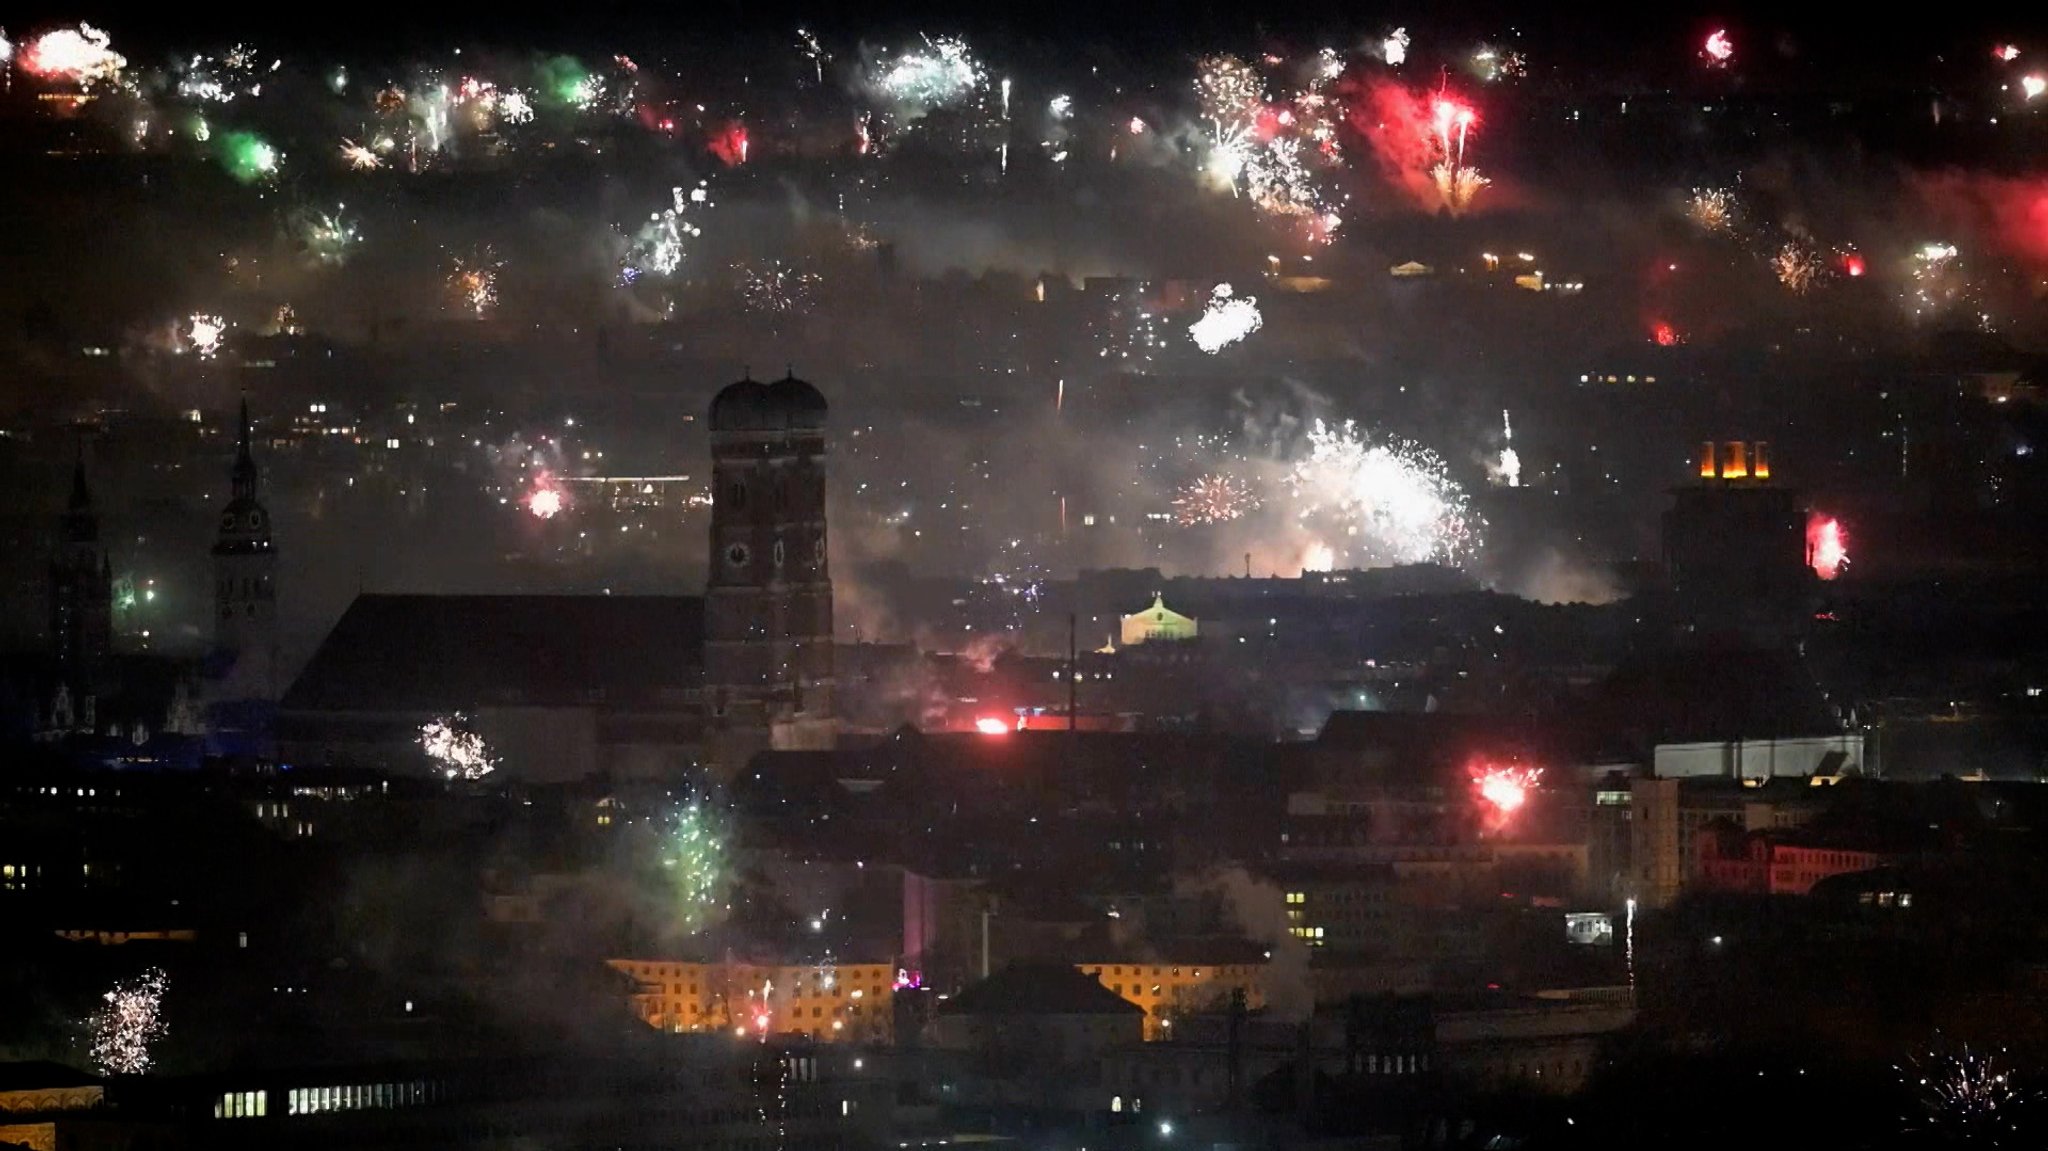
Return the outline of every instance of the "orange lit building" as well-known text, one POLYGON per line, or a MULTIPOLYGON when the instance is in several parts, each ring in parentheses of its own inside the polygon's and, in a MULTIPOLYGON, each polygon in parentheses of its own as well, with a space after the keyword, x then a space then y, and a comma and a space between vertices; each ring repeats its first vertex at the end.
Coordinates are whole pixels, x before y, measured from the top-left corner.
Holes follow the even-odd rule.
POLYGON ((1672 589, 1695 623, 1715 627, 1762 628, 1768 631, 1797 616, 1802 596, 1810 584, 1804 517, 1797 492, 1773 481, 1773 459, 1767 443, 1739 441, 1718 443, 1704 443, 1694 470, 1698 482, 1673 489, 1673 506, 1663 515, 1663 557, 1672 589))
POLYGON ((1075 965, 1078 971, 1097 979, 1102 985, 1145 1012, 1144 1037, 1147 1042, 1171 1038, 1173 1017, 1227 1004, 1233 991, 1243 990, 1248 1008, 1261 1008, 1266 1002, 1265 960, 1253 962, 1245 959, 1217 964, 1186 964, 1169 962, 1085 963, 1075 965))
POLYGON ((824 1041, 883 1039, 891 1033, 893 998, 897 969, 890 964, 765 964, 741 962, 695 962, 675 960, 612 959, 608 965, 636 980, 640 988, 633 997, 636 1012, 650 1027, 675 1032, 730 1030, 774 1036, 797 1035, 824 1041))

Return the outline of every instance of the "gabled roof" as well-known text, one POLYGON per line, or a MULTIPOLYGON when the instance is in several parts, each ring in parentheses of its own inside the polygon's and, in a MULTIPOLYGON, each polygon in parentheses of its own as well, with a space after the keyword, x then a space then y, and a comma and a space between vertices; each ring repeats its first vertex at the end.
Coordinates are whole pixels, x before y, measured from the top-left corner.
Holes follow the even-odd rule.
POLYGON ((286 711, 365 711, 440 712, 482 707, 614 704, 665 698, 701 684, 703 610, 699 597, 625 596, 481 596, 363 595, 354 601, 288 692, 283 705, 286 711))
POLYGON ((940 1009, 942 1014, 956 1015, 1057 1016, 1090 1015, 1098 1016, 1141 1015, 1144 1011, 1090 977, 1064 964, 1020 963, 1006 968, 967 988, 940 1009))

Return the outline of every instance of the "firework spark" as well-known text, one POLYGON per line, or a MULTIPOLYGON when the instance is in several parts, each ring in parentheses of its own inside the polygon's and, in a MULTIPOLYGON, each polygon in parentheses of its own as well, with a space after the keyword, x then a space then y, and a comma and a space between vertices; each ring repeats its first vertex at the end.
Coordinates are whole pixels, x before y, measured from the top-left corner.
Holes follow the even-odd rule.
POLYGON ((953 37, 925 38, 922 50, 904 52, 885 62, 870 78, 870 90, 897 107, 904 121, 913 120, 935 109, 961 103, 979 94, 987 84, 986 72, 964 41, 953 37))
POLYGON ((809 311, 815 289, 820 281, 818 275, 797 271, 778 260, 763 267, 748 267, 741 270, 740 285, 743 301, 749 310, 778 315, 799 314, 809 311))
POLYGON ((88 90, 97 84, 117 82, 127 62, 124 57, 112 51, 107 33, 87 24, 80 24, 77 28, 53 30, 28 43, 20 54, 21 67, 29 74, 47 79, 68 81, 88 90))
POLYGON ((1504 831, 1526 804, 1542 778, 1542 769, 1512 764, 1479 763, 1469 770, 1475 793, 1482 806, 1481 812, 1486 830, 1494 835, 1504 831))
POLYGON ((530 492, 525 501, 525 505, 529 513, 535 517, 544 520, 551 519, 563 512, 565 505, 565 500, 562 490, 543 481, 541 485, 530 492))
POLYGON ((1816 513, 1809 516, 1806 531, 1809 565, 1820 579, 1835 580, 1849 561, 1846 534, 1839 520, 1833 517, 1816 513))
POLYGON ((1183 484, 1174 497, 1173 502, 1177 522, 1185 526, 1221 524, 1236 520, 1259 507, 1260 503, 1250 486, 1236 477, 1225 474, 1207 474, 1183 484))
POLYGON ((224 134, 220 140, 222 158, 230 174, 240 182, 249 183, 270 178, 276 174, 281 157, 275 148, 259 137, 249 132, 235 131, 224 134))
POLYGON ((302 238, 306 251, 322 266, 336 267, 344 265, 361 238, 356 225, 344 217, 345 205, 339 203, 333 213, 313 212, 304 217, 302 225, 302 238))
POLYGON ((1477 112, 1468 104, 1446 93, 1440 93, 1431 104, 1432 140, 1435 148, 1436 162, 1431 169, 1431 177, 1444 207, 1455 215, 1467 210, 1479 191, 1490 184, 1490 180, 1465 163, 1467 137, 1477 124, 1477 112))
POLYGON ((459 712, 430 722, 421 727, 418 734, 418 744, 438 772, 447 780, 478 780, 494 771, 498 761, 485 739, 469 727, 468 717, 459 712))
POLYGON ((1504 409, 1502 414, 1504 438, 1496 469, 1496 474, 1503 485, 1511 488, 1520 486, 1521 464, 1518 454, 1513 447, 1511 418, 1508 411, 1504 409))
POLYGON ((222 349, 228 328, 226 321, 218 315, 195 313, 188 318, 183 335, 186 346, 202 360, 213 359, 222 349))
POLYGON ((1992 52, 1993 59, 2008 63, 2018 58, 2021 52, 2016 44, 2007 43, 1993 47, 1992 52))
POLYGON ((1382 564, 1457 563, 1478 545, 1479 518, 1470 510, 1468 496, 1451 477, 1442 459, 1427 449, 1397 438, 1373 443, 1353 423, 1327 424, 1318 419, 1308 435, 1308 455, 1293 465, 1287 479, 1304 523, 1326 523, 1337 530, 1319 533, 1326 539, 1341 534, 1353 559, 1382 564))
POLYGON ((1705 231, 1725 234, 1733 231, 1736 219, 1737 201, 1730 190, 1718 188, 1695 188, 1687 205, 1687 216, 1705 231))
POLYGON ((1381 41, 1381 54, 1386 64, 1393 68, 1404 64, 1411 41, 1408 33, 1405 28, 1397 28, 1381 41))
POLYGON ((621 276, 623 282, 630 282, 644 273, 670 278, 676 273, 685 258, 687 241, 702 236, 702 229, 688 218, 689 214, 711 207, 708 183, 702 182, 686 192, 681 186, 671 188, 671 206, 651 215, 629 244, 621 276))
POLYGON ((1958 1052, 1930 1050, 1924 1058, 1910 1059, 1896 1070, 1919 1102, 1922 1114, 1907 1121, 1958 1146, 2000 1147, 2015 1132, 2011 1112, 2031 1095, 2015 1086, 2012 1074, 2000 1065, 1997 1055, 1978 1055, 1965 1046, 1958 1052))
POLYGON ((814 78, 817 83, 822 83, 822 66, 831 59, 830 54, 823 49, 816 35, 807 29, 799 28, 796 32, 798 51, 814 64, 814 78))
POLYGON ((721 811, 699 798, 677 809, 662 865, 671 872, 678 899, 680 920, 685 930, 693 934, 712 924, 719 915, 730 910, 729 897, 731 885, 727 820, 721 811))
POLYGON ((1787 241, 1771 260, 1772 267, 1780 283, 1795 295, 1804 295, 1814 287, 1824 270, 1822 262, 1812 249, 1802 243, 1787 241))
POLYGON ((383 167, 383 161, 374 151, 350 139, 342 139, 340 147, 340 155, 353 171, 372 171, 383 167))
POLYGON ((1260 329, 1264 321, 1255 297, 1236 297, 1231 285, 1225 283, 1215 288, 1202 316, 1189 326, 1189 336, 1204 353, 1214 355, 1231 345, 1242 341, 1260 329))
POLYGON ((2038 99, 2048 90, 2048 78, 2040 74, 2030 74, 2023 77, 2020 82, 2023 95, 2026 100, 2031 101, 2038 99))
POLYGON ((455 257, 446 283, 448 290, 458 304, 471 312, 477 320, 483 320, 498 303, 498 277, 504 262, 495 257, 488 248, 468 258, 455 257))
POLYGON ((1731 38, 1725 29, 1720 29, 1711 33, 1705 40, 1700 54, 1710 68, 1726 68, 1732 60, 1735 49, 1731 38))
POLYGON ((140 1075, 152 1067, 151 1045, 166 1034, 167 1028, 161 1016, 162 999, 167 989, 168 977, 162 969, 152 968, 134 980, 120 982, 102 995, 102 1006, 90 1020, 92 1057, 103 1073, 109 1075, 140 1075))

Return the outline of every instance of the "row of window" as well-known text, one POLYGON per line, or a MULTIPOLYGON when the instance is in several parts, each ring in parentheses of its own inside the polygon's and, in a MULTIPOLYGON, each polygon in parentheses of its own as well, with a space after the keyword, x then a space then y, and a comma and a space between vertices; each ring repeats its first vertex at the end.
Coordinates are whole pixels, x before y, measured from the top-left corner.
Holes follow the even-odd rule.
MULTIPOLYGON (((440 1098, 437 1084, 423 1081, 290 1089, 286 1094, 287 1115, 298 1116, 343 1111, 389 1108, 420 1105, 440 1098)), ((226 1092, 216 1099, 213 1114, 216 1119, 262 1118, 268 1115, 268 1090, 226 1092)))

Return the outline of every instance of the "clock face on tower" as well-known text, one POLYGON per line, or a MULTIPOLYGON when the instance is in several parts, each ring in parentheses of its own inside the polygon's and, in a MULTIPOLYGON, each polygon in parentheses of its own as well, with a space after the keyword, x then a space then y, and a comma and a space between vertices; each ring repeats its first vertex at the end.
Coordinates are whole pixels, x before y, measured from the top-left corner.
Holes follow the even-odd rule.
POLYGON ((742 543, 735 543, 726 550, 726 559, 729 565, 736 568, 746 566, 751 557, 750 547, 742 543))

